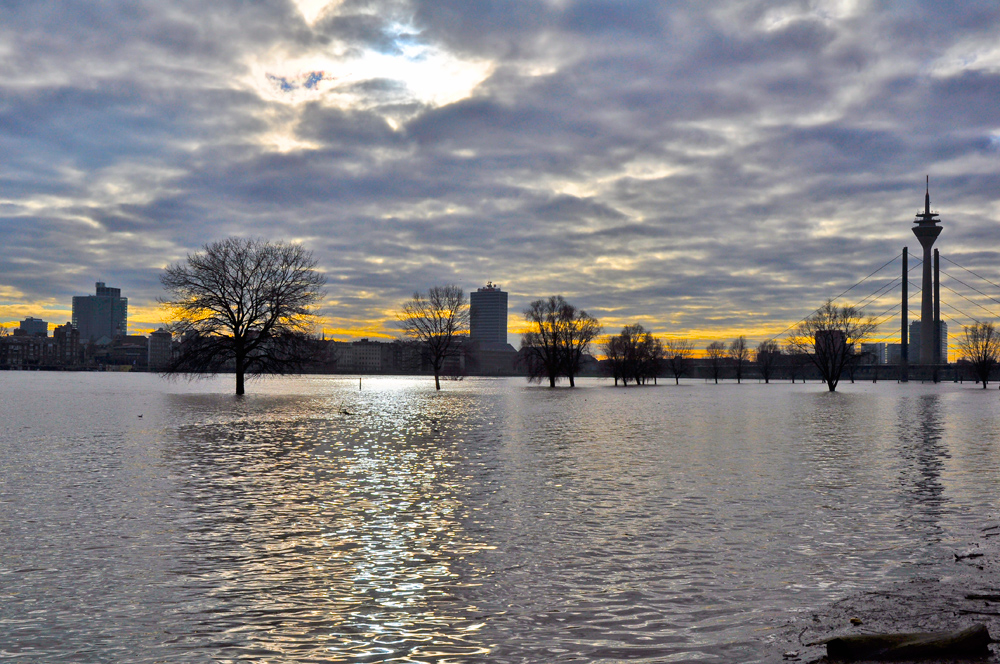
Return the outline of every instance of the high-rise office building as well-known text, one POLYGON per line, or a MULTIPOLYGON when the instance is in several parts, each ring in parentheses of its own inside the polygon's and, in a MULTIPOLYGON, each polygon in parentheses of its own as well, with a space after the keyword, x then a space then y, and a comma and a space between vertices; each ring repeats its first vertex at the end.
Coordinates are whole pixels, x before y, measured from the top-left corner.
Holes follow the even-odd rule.
POLYGON ((501 290, 500 286, 488 281, 487 285, 470 294, 470 336, 472 340, 482 343, 492 343, 507 344, 507 317, 508 293, 501 290))
POLYGON ((127 334, 127 298, 122 298, 120 289, 107 287, 104 282, 96 282, 96 295, 76 296, 72 297, 72 324, 79 331, 81 343, 105 337, 112 339, 116 336, 127 334))

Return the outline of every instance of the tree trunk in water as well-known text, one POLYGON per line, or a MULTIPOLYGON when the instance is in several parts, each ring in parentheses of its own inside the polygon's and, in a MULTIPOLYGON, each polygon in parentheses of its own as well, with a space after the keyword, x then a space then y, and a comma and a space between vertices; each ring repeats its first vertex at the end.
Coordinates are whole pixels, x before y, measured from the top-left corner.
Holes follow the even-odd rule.
POLYGON ((235 373, 236 371, 236 386, 235 391, 236 395, 244 395, 245 391, 244 382, 244 362, 242 356, 237 355, 236 360, 235 373))
POLYGON ((570 374, 569 376, 570 388, 575 387, 575 383, 573 374, 570 374))
POLYGON ((550 388, 554 388, 556 385, 556 378, 557 377, 549 375, 549 384, 550 388))

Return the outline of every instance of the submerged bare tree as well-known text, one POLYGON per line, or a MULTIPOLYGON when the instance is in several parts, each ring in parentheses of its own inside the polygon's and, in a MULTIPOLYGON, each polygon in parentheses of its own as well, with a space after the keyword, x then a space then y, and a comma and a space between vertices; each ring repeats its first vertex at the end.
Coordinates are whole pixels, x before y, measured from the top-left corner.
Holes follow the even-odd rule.
POLYGON ((602 328, 598 321, 583 310, 578 310, 571 305, 566 304, 562 312, 563 332, 560 336, 562 351, 564 359, 563 373, 568 379, 571 387, 575 387, 575 376, 579 374, 583 363, 583 358, 592 342, 598 337, 602 328))
POLYGON ((297 372, 313 355, 316 346, 308 335, 315 320, 314 307, 320 300, 325 279, 317 270, 312 254, 298 245, 234 237, 205 245, 202 251, 188 256, 186 261, 167 267, 159 279, 169 295, 160 301, 168 308, 175 322, 168 326, 170 331, 181 338, 180 353, 165 369, 166 373, 203 374, 234 370, 236 378, 235 394, 244 395, 244 377, 297 372))
POLYGON ((738 384, 741 383, 744 371, 750 359, 750 350, 747 344, 746 336, 740 335, 731 342, 728 348, 728 356, 733 362, 735 374, 738 384))
POLYGON ((762 342, 757 346, 754 359, 761 376, 767 385, 781 355, 781 349, 778 343, 774 339, 769 339, 762 342))
POLYGON ((687 375, 690 370, 694 347, 692 342, 688 340, 673 339, 667 341, 664 351, 664 361, 667 371, 675 377, 675 384, 679 385, 679 378, 687 375))
POLYGON ((622 334, 609 336, 601 346, 606 359, 606 365, 614 380, 615 387, 621 379, 626 387, 628 385, 626 372, 627 350, 627 345, 622 338, 622 334))
POLYGON ((798 325, 789 337, 789 346, 794 352, 806 355, 817 368, 822 378, 827 384, 829 391, 835 391, 843 372, 853 360, 856 347, 866 339, 876 327, 874 318, 864 316, 862 312, 850 306, 838 307, 829 300, 810 317, 798 325))
POLYGON ((986 389, 991 373, 1000 358, 1000 335, 991 322, 976 322, 972 326, 964 326, 964 337, 959 340, 960 355, 969 362, 978 381, 982 383, 983 388, 986 389))
POLYGON ((644 384, 651 378, 654 382, 662 368, 664 353, 663 344, 640 324, 625 325, 619 334, 608 338, 603 346, 617 386, 620 377, 626 387, 631 379, 638 385, 644 384))
POLYGON ((706 348, 706 355, 708 359, 711 372, 715 383, 718 384, 720 374, 722 370, 723 364, 726 354, 726 345, 720 341, 712 341, 706 348))
POLYGON ((441 390, 440 379, 446 360, 458 354, 457 336, 469 329, 469 311, 468 302, 461 288, 454 284, 432 287, 425 296, 417 291, 404 306, 399 318, 404 334, 425 348, 429 356, 434 375, 436 389, 441 390))
POLYGON ((597 320, 582 310, 578 310, 561 296, 553 296, 533 301, 523 313, 529 328, 522 336, 521 346, 526 362, 529 379, 535 381, 547 380, 550 387, 554 387, 559 379, 564 376, 569 379, 571 387, 575 386, 575 376, 579 373, 583 357, 592 341, 600 334, 601 327, 597 320))

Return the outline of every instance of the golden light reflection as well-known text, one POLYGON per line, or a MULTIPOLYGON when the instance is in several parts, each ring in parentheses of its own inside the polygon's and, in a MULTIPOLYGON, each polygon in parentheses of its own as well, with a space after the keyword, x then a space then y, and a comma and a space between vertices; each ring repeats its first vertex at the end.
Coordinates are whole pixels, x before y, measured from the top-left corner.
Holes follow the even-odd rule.
MULTIPOLYGON (((467 561, 489 545, 467 532, 463 525, 464 495, 467 490, 462 441, 441 432, 469 429, 469 413, 456 403, 415 398, 413 379, 373 379, 365 392, 329 392, 329 400, 277 399, 231 413, 231 420, 202 422, 179 429, 175 448, 168 456, 177 476, 186 478, 178 496, 199 514, 186 541, 189 555, 176 563, 198 578, 202 588, 200 608, 221 616, 236 606, 241 614, 241 634, 292 661, 344 661, 375 656, 413 662, 455 662, 488 655, 491 647, 478 639, 485 620, 467 591, 484 572, 467 561), (222 541, 235 543, 222 559, 217 552, 222 541), (270 620, 275 614, 286 617, 280 623, 270 620)), ((179 406, 218 412, 218 403, 207 397, 199 401, 179 396, 179 406)))

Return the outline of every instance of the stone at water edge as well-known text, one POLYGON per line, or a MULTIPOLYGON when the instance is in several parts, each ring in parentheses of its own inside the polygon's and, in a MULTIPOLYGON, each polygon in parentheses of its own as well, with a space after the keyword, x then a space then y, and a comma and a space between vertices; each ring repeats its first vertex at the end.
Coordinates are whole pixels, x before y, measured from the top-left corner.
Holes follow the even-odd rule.
POLYGON ((830 660, 843 661, 868 660, 912 660, 955 657, 978 657, 990 654, 988 646, 992 640, 985 625, 979 624, 961 631, 934 633, 912 633, 878 634, 836 637, 823 641, 827 646, 827 653, 830 660))

